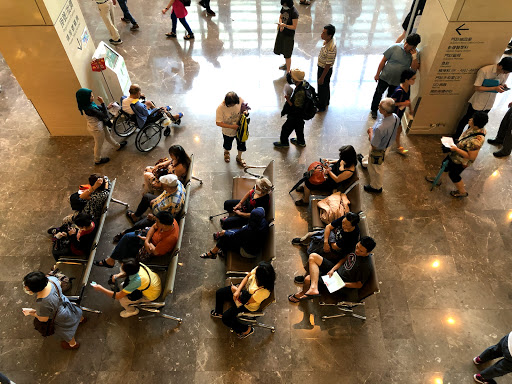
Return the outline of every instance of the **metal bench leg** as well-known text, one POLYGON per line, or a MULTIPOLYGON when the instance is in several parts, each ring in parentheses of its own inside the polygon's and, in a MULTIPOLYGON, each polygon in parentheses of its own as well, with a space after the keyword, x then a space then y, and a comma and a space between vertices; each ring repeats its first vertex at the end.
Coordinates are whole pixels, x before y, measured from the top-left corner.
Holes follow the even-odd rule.
POLYGON ((191 176, 191 179, 193 179, 199 182, 201 186, 203 183, 202 179, 200 179, 194 176, 191 176))
POLYGON ((85 311, 93 313, 101 314, 102 312, 103 311, 87 308, 88 307, 83 307, 81 306, 82 311, 85 311))
POLYGON ((268 329, 273 333, 275 333, 276 330, 274 326, 267 325, 262 323, 255 323, 254 326, 262 328, 268 329))
POLYGON ((123 205, 127 208, 129 207, 129 204, 126 203, 116 199, 112 198, 111 201, 118 204, 123 205))

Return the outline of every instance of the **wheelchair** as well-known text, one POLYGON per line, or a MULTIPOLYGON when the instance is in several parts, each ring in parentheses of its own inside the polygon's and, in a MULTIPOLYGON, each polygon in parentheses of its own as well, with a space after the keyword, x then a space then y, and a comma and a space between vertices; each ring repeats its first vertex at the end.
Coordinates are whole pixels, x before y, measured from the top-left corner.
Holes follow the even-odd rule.
MULTIPOLYGON (((138 150, 142 152, 149 152, 157 146, 161 138, 162 132, 165 137, 170 136, 170 126, 164 127, 163 123, 165 120, 166 115, 158 109, 155 109, 148 117, 143 127, 139 129, 135 139, 135 145, 138 150)), ((135 114, 130 115, 121 109, 118 114, 114 119, 113 126, 114 132, 121 137, 127 137, 133 134, 138 128, 135 114)), ((170 114, 170 119, 173 123, 178 125, 181 123, 181 119, 176 119, 170 114)))

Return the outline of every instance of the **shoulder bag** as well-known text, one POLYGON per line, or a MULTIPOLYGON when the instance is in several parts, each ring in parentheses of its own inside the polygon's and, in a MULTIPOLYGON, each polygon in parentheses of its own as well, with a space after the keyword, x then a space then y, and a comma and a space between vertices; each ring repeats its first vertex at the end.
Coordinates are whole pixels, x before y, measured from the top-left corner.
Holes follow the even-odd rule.
POLYGON ((381 165, 384 161, 386 149, 390 146, 390 142, 397 127, 400 122, 398 118, 395 118, 395 125, 392 133, 384 150, 382 150, 372 149, 370 153, 370 160, 373 164, 377 165, 381 165))
POLYGON ((58 288, 53 281, 50 280, 51 284, 55 287, 59 296, 59 303, 52 318, 45 322, 41 322, 37 317, 34 317, 34 328, 44 337, 52 336, 55 332, 55 319, 59 309, 62 303, 62 300, 60 292, 58 288))

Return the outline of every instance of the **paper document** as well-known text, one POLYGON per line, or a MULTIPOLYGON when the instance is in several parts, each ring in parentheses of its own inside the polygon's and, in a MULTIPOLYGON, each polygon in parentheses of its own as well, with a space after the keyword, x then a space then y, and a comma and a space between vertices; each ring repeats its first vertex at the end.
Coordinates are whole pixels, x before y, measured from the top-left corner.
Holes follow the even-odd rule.
POLYGON ((345 284, 340 276, 337 272, 334 272, 331 278, 327 275, 321 277, 323 281, 327 287, 330 293, 334 292, 344 287, 346 285, 345 284))
POLYGON ((442 137, 441 140, 442 143, 445 147, 450 148, 450 147, 455 145, 453 138, 449 137, 442 137))
POLYGON ((283 94, 289 96, 290 98, 293 92, 293 88, 289 85, 291 84, 285 84, 283 90, 283 94))

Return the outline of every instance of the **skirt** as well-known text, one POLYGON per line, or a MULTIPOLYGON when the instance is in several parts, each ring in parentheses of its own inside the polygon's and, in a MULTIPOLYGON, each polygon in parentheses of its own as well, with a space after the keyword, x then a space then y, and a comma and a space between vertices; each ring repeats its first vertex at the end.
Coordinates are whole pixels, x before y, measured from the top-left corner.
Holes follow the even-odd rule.
POLYGON ((282 32, 278 32, 276 37, 274 49, 274 53, 277 55, 282 55, 286 58, 291 58, 294 46, 294 36, 287 36, 282 32))

